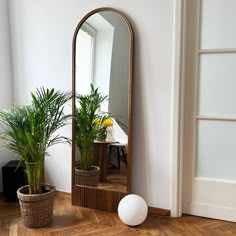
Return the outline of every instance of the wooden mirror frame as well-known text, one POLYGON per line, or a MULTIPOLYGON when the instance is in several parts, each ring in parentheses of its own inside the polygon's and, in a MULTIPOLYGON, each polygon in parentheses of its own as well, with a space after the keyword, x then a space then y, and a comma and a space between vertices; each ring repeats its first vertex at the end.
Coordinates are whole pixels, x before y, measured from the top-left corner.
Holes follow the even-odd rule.
POLYGON ((106 7, 102 7, 94 10, 85 15, 79 23, 76 28, 74 33, 72 47, 72 91, 73 95, 72 100, 72 113, 74 118, 75 110, 75 106, 76 100, 75 96, 76 84, 76 41, 79 30, 85 21, 91 16, 96 13, 104 11, 110 11, 119 14, 123 19, 126 23, 130 33, 130 40, 129 71, 128 100, 128 143, 127 166, 128 171, 127 176, 127 193, 115 191, 99 189, 91 187, 85 186, 75 185, 75 123, 75 119, 72 120, 72 171, 71 169, 72 177, 72 205, 112 212, 117 212, 117 208, 120 200, 125 196, 130 193, 131 171, 131 147, 132 141, 131 136, 132 124, 132 120, 131 116, 132 112, 132 92, 133 70, 133 66, 134 36, 131 24, 127 18, 123 13, 118 10, 112 8, 106 7))

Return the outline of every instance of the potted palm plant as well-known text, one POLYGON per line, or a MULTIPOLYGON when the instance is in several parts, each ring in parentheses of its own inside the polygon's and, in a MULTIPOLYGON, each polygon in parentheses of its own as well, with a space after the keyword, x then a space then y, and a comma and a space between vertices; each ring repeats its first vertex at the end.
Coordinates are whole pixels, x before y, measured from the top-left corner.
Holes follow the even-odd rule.
POLYGON ((68 138, 54 133, 60 128, 66 125, 71 116, 64 114, 64 106, 71 97, 71 93, 58 91, 51 89, 45 89, 43 88, 37 89, 35 93, 31 93, 32 101, 30 105, 26 106, 14 106, 7 110, 0 112, 0 121, 3 129, 1 136, 5 141, 5 146, 20 156, 20 160, 24 160, 26 167, 28 185, 18 189, 17 194, 19 200, 24 224, 28 227, 40 227, 51 222, 53 213, 53 198, 55 191, 55 187, 44 182, 44 166, 45 158, 48 154, 48 148, 56 144, 63 142, 71 142, 68 138))
POLYGON ((80 106, 75 108, 75 120, 76 142, 80 155, 79 166, 75 167, 76 180, 76 184, 80 185, 96 187, 98 183, 99 175, 99 167, 93 165, 93 150, 94 140, 100 137, 104 130, 104 123, 109 119, 109 114, 105 112, 99 113, 98 111, 101 105, 107 98, 107 96, 103 96, 98 92, 98 88, 95 89, 91 83, 91 90, 90 94, 86 95, 81 95, 77 97, 80 106))

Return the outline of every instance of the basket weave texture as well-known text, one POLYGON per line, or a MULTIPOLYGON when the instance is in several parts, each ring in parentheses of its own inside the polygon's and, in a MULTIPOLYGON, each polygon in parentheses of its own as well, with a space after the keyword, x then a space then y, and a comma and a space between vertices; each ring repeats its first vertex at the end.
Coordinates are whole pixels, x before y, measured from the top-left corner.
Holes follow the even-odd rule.
POLYGON ((40 194, 28 194, 28 185, 22 187, 18 189, 17 194, 19 200, 24 226, 32 228, 41 227, 48 224, 52 221, 53 211, 53 201, 55 193, 55 187, 51 185, 47 184, 45 184, 45 188, 50 191, 40 194))
POLYGON ((100 168, 96 166, 92 166, 93 168, 93 170, 85 171, 87 170, 80 170, 79 167, 77 167, 75 168, 76 180, 76 184, 78 185, 94 187, 97 187, 99 180, 99 176, 100 168))

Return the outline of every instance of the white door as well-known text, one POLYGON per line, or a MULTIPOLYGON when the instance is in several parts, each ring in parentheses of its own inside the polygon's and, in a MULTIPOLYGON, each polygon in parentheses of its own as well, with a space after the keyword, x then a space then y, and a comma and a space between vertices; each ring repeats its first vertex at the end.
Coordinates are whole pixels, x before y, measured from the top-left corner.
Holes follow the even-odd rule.
POLYGON ((189 214, 225 220, 236 222, 236 0, 187 0, 187 39, 185 71, 185 90, 184 147, 183 202, 183 212, 189 214))

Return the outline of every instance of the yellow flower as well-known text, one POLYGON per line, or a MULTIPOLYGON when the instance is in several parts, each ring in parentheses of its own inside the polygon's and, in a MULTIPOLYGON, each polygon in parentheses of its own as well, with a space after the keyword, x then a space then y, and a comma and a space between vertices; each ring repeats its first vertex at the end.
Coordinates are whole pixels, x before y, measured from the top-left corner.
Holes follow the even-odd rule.
POLYGON ((97 126, 101 126, 102 124, 102 122, 100 118, 96 118, 94 121, 94 122, 96 125, 97 126))
POLYGON ((107 118, 103 120, 104 119, 98 118, 96 118, 94 122, 97 126, 100 126, 105 127, 105 128, 113 125, 113 122, 111 118, 107 118))
POLYGON ((113 122, 111 118, 106 118, 103 122, 103 126, 108 127, 113 125, 113 122))

